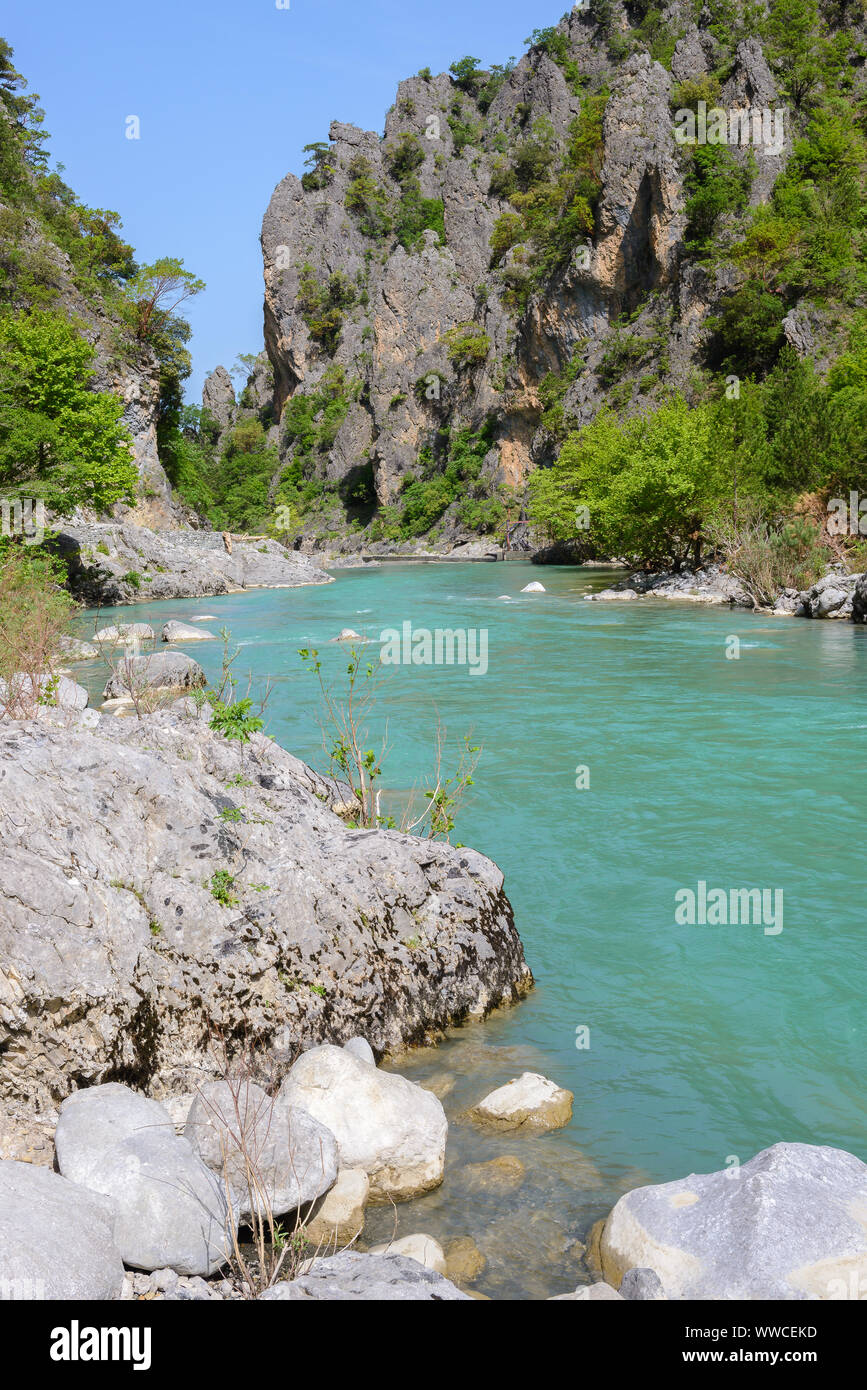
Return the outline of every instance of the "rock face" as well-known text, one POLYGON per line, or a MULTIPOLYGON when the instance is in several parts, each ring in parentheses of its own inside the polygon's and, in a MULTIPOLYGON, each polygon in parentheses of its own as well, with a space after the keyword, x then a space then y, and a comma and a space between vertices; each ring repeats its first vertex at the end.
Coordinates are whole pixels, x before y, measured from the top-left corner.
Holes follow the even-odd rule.
MULTIPOLYGON (((536 43, 498 83, 462 83, 444 74, 415 76, 400 84, 382 136, 341 121, 332 122, 325 156, 303 181, 288 173, 275 189, 263 221, 266 349, 275 375, 274 420, 294 398, 321 396, 324 382, 342 382, 345 410, 334 440, 302 465, 335 491, 332 529, 346 528, 339 490, 361 486, 371 509, 396 502, 404 484, 445 466, 440 432, 489 429, 490 445, 474 492, 491 497, 499 484, 521 485, 532 470, 554 458, 560 443, 539 390, 550 373, 573 372, 561 406, 573 425, 591 421, 607 398, 603 362, 622 332, 621 315, 635 315, 628 329, 636 361, 620 378, 618 408, 628 415, 647 408, 647 379, 687 392, 702 355, 707 319, 735 284, 699 265, 686 247, 689 153, 673 138, 676 85, 708 77, 720 63, 720 42, 688 6, 676 0, 668 15, 679 36, 669 70, 642 50, 615 59, 607 49, 612 34, 627 47, 647 49, 636 12, 616 2, 610 19, 577 5, 556 27, 555 42, 536 43), (590 178, 598 183, 592 225, 578 228, 542 277, 531 277, 540 254, 509 195, 527 186, 514 180, 516 160, 542 140, 551 178, 565 168, 576 119, 594 132, 590 178), (407 236, 405 212, 412 199, 426 199, 427 227, 407 236), (322 332, 322 310, 336 298, 336 333, 322 332), (468 357, 456 345, 469 332, 476 346, 468 357)), ((759 43, 751 38, 727 54, 729 77, 719 98, 726 109, 759 110, 781 105, 780 91, 759 43)), ((733 159, 747 173, 752 203, 766 200, 793 147, 789 130, 780 149, 733 148, 733 159)), ((450 549, 471 537, 455 501, 437 522, 437 543, 450 549)), ((301 453, 291 436, 279 438, 282 466, 301 453)), ((789 314, 791 339, 806 347, 802 319, 789 314)), ((357 534, 341 542, 348 551, 364 543, 357 534)), ((321 516, 308 525, 323 530, 321 516)))
POLYGON ((115 1210, 113 1202, 41 1167, 6 1160, 0 1162, 0 1300, 103 1300, 120 1298, 124 1277, 123 1261, 114 1240, 115 1210))
POLYGON ((867 622, 867 572, 858 577, 853 591, 852 604, 852 615, 853 621, 861 623, 867 622))
POLYGON ((604 1278, 617 1287, 629 1269, 653 1270, 669 1298, 779 1300, 845 1298, 853 1280, 861 1288, 867 1275, 867 1165, 848 1153, 827 1147, 781 1143, 759 1153, 740 1168, 637 1189, 621 1197, 605 1223, 600 1246, 604 1278))
POLYGON ((194 1100, 185 1125, 185 1136, 212 1171, 229 1180, 238 1199, 242 1219, 250 1216, 253 1211, 280 1216, 318 1199, 334 1185, 338 1173, 337 1144, 334 1135, 307 1112, 268 1095, 255 1083, 245 1080, 231 1084, 225 1081, 204 1084, 194 1100))
POLYGON ((525 1073, 519 1078, 515 1079, 488 1095, 468 1112, 470 1117, 483 1125, 500 1130, 520 1130, 541 1132, 565 1126, 571 1120, 573 1093, 558 1087, 553 1082, 538 1074, 525 1073))
POLYGON ((315 1299, 331 1301, 461 1301, 470 1298, 443 1276, 411 1259, 398 1255, 376 1255, 344 1250, 335 1256, 316 1260, 309 1272, 292 1281, 279 1284, 260 1297, 267 1301, 315 1299))
POLYGON ((62 524, 57 543, 69 567, 70 586, 78 599, 91 604, 128 604, 149 600, 210 596, 257 588, 289 588, 333 582, 331 577, 313 564, 308 557, 289 552, 277 542, 266 538, 232 539, 230 552, 220 533, 190 530, 155 531, 130 523, 91 523, 82 521, 62 524))
POLYGON ((234 420, 236 405, 235 393, 231 378, 225 367, 219 366, 205 378, 202 395, 202 406, 217 426, 221 435, 225 433, 234 420))
POLYGON ((370 1199, 372 1203, 407 1200, 437 1186, 443 1179, 447 1121, 438 1098, 400 1076, 378 1070, 343 1049, 325 1045, 306 1052, 295 1064, 281 1087, 280 1097, 307 1109, 336 1135, 342 1166, 363 1168, 370 1178, 370 1199))
MULTIPOLYGON (((0 739, 0 1099, 46 1111, 76 1088, 117 1080, 158 1095, 191 1091, 216 1074, 208 1038, 252 1037, 285 1072, 300 1047, 364 1034, 378 1053, 399 1048, 470 1014, 478 1016, 528 990, 531 981, 498 868, 473 850, 420 840, 397 832, 350 829, 329 808, 341 801, 341 792, 263 735, 254 735, 244 758, 244 787, 232 785, 240 769, 239 749, 211 730, 190 701, 138 721, 89 712, 63 713, 69 727, 3 720, 0 739), (224 808, 241 810, 236 824, 220 817, 224 808)), ((378 1078, 375 1068, 339 1049, 339 1056, 366 1078, 378 1078)))

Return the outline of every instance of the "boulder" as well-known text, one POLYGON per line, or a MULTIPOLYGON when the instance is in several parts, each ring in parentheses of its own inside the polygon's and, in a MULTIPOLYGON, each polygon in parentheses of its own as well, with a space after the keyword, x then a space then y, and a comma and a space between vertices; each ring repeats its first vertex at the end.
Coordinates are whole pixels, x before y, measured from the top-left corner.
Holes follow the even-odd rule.
POLYGON ((108 626, 97 631, 94 636, 95 644, 114 645, 128 645, 155 640, 155 632, 150 625, 142 623, 134 623, 108 626))
POLYGON ((59 638, 58 649, 66 661, 92 660, 98 658, 100 654, 100 648, 94 643, 84 641, 74 636, 63 635, 59 638))
POLYGON ((0 1300, 111 1300, 120 1298, 124 1279, 123 1261, 114 1239, 115 1209, 110 1199, 86 1190, 44 1167, 7 1160, 0 1162, 0 1300))
POLYGON ((361 634, 350 628, 346 628, 341 631, 336 638, 331 641, 339 643, 346 642, 362 642, 366 640, 361 634))
POLYGON ((125 1264, 145 1272, 170 1267, 180 1274, 209 1276, 226 1261, 237 1222, 220 1181, 204 1163, 186 1139, 160 1129, 142 1130, 105 1151, 89 1171, 87 1187, 113 1198, 116 1210, 114 1237, 125 1264))
POLYGON ((348 1244, 359 1236, 364 1227, 365 1211, 369 1198, 370 1181, 366 1172, 359 1168, 344 1168, 339 1170, 335 1184, 314 1208, 312 1214, 304 1223, 305 1235, 310 1244, 327 1249, 337 1249, 348 1244))
POLYGON ((417 1233, 400 1238, 388 1243, 372 1246, 369 1253, 373 1255, 398 1255, 414 1260, 426 1268, 431 1269, 441 1274, 446 1274, 447 1263, 445 1254, 439 1243, 432 1237, 425 1234, 417 1233))
POLYGON ((523 593, 544 593, 547 591, 542 584, 538 582, 531 582, 520 591, 523 593))
POLYGON ((254 1082, 230 1083, 223 1081, 204 1084, 194 1099, 183 1132, 203 1161, 224 1181, 227 1175, 239 1203, 242 1218, 250 1216, 255 1205, 277 1217, 316 1200, 334 1186, 338 1171, 336 1138, 324 1125, 303 1110, 288 1104, 284 1097, 271 1098, 254 1082))
POLYGON ((623 1301, 622 1295, 614 1288, 606 1282, 598 1282, 588 1285, 581 1286, 572 1292, 554 1296, 546 1301, 623 1301))
POLYGON ((867 622, 867 571, 857 577, 853 592, 852 613, 852 620, 859 623, 867 622))
POLYGON ((264 1301, 286 1301, 312 1299, 328 1301, 464 1301, 470 1298, 443 1276, 411 1259, 398 1255, 376 1255, 344 1250, 335 1256, 315 1260, 308 1272, 291 1281, 280 1283, 259 1297, 264 1301))
POLYGON ((572 1113, 573 1093, 560 1087, 540 1074, 525 1073, 488 1095, 468 1112, 471 1118, 489 1127, 500 1130, 521 1130, 539 1132, 560 1128, 569 1123, 572 1113))
POLYGON ((66 676, 41 673, 35 677, 22 673, 16 673, 10 676, 9 681, 0 680, 0 715, 7 714, 14 718, 31 718, 36 708, 41 706, 69 710, 84 710, 89 704, 89 695, 87 689, 66 676))
POLYGON ((462 1186, 472 1190, 502 1192, 513 1191, 520 1187, 526 1178, 526 1167, 521 1159, 512 1155, 502 1155, 488 1161, 466 1165, 455 1174, 455 1180, 462 1186))
POLYGON ((376 1065, 375 1056, 369 1043, 362 1037, 358 1036, 352 1038, 344 1044, 344 1049, 353 1055, 375 1066, 376 1065))
POLYGON ((197 627, 177 620, 171 620, 164 625, 162 631, 162 641, 167 643, 174 642, 187 642, 209 640, 216 640, 217 635, 206 629, 197 627))
POLYGON ((160 1103, 118 1083, 107 1083, 76 1091, 61 1104, 55 1136, 55 1153, 57 1165, 63 1176, 74 1182, 89 1186, 92 1173, 107 1152, 115 1145, 136 1135, 158 1131, 174 1136, 174 1126, 170 1114, 160 1103))
POLYGON ((605 1222, 600 1245, 601 1268, 607 1281, 619 1287, 629 1269, 653 1270, 671 1299, 758 1300, 833 1299, 845 1296, 852 1280, 867 1282, 867 1165, 849 1153, 834 1148, 796 1143, 779 1143, 761 1152, 741 1167, 639 1188, 622 1196, 605 1222))
POLYGON ((620 1288, 620 1294, 623 1299, 634 1301, 667 1301, 667 1295, 659 1277, 652 1269, 635 1267, 627 1271, 623 1278, 620 1288))
POLYGON ((105 686, 103 693, 104 699, 127 698, 133 693, 148 690, 183 690, 205 687, 206 679, 203 669, 194 659, 180 652, 168 652, 127 658, 122 661, 105 686))
POLYGON ((408 1200, 439 1185, 443 1179, 447 1123, 442 1105, 435 1096, 401 1076, 376 1069, 344 1049, 326 1044, 301 1054, 281 1086, 280 1098, 306 1109, 336 1134, 341 1166, 364 1168, 370 1179, 371 1203, 408 1200))
MULTIPOLYGON (((284 1074, 300 1050, 331 1038, 364 1034, 377 1056, 523 995, 532 983, 498 867, 473 850, 380 830, 351 829, 334 812, 345 794, 263 734, 254 734, 245 753, 243 786, 235 785, 241 765, 238 748, 209 727, 211 711, 188 698, 139 720, 63 712, 64 726, 0 720, 0 1100, 45 1114, 72 1091, 124 1075, 152 1095, 177 1095, 217 1077, 210 1038, 253 1034, 284 1074), (246 862, 231 891, 238 905, 224 905, 214 896, 214 875, 246 862), (223 819, 221 810, 235 806, 247 823, 223 819), (414 933, 420 941, 411 952, 402 943, 414 933)), ((373 1079, 376 1068, 337 1049, 373 1079)))

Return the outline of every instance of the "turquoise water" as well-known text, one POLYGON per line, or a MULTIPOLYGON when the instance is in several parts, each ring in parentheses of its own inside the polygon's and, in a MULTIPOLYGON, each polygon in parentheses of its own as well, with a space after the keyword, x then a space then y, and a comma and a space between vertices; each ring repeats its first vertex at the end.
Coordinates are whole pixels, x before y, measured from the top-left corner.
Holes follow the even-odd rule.
MULTIPOLYGON (((527 1001, 400 1065, 419 1080, 451 1074, 450 1115, 521 1069, 540 1070, 576 1093, 570 1128, 532 1141, 492 1139, 456 1122, 451 1131, 447 1186, 399 1216, 399 1229, 487 1239, 488 1268, 477 1289, 542 1297, 586 1279, 570 1246, 630 1186, 716 1169, 780 1139, 837 1145, 866 1157, 863 1126, 865 931, 863 820, 867 727, 867 630, 843 623, 785 620, 677 603, 587 604, 583 596, 610 583, 608 572, 512 565, 383 565, 381 570, 342 572, 331 586, 144 605, 122 611, 119 621, 214 614, 243 648, 237 669, 276 681, 268 708, 269 731, 297 755, 323 767, 315 685, 296 655, 300 646, 317 646, 338 669, 340 649, 326 645, 345 626, 377 638, 384 627, 487 629, 489 667, 482 677, 458 667, 395 667, 382 693, 392 747, 385 785, 406 790, 429 770, 436 711, 455 740, 467 729, 484 749, 473 794, 455 833, 499 863, 538 987, 527 1001), (765 935, 761 925, 676 926, 674 893, 701 880, 711 887, 781 889, 785 898, 783 932, 765 935), (529 1173, 518 1194, 461 1197, 461 1166, 499 1153, 522 1155, 529 1173), (539 1227, 538 1255, 515 1258, 514 1244, 531 1220, 539 1227), (729 636, 741 638, 740 659, 725 658, 729 636), (589 767, 590 788, 575 788, 578 765, 589 767), (547 594, 520 595, 530 580, 544 582, 547 594), (589 1028, 589 1049, 576 1048, 576 1029, 589 1028)), ((201 644, 194 653, 212 677, 220 664, 218 644, 201 644)), ((386 1239, 395 1217, 373 1217, 372 1235, 386 1239)))

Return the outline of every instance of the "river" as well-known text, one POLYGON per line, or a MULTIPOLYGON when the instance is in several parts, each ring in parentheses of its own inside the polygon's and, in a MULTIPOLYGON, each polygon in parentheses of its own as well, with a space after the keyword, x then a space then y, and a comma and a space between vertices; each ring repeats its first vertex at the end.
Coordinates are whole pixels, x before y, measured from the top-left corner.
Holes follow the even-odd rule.
MULTIPOLYGON (((394 666, 382 688, 376 723, 388 716, 391 751, 383 785, 405 792, 431 768, 437 713, 456 743, 466 730, 484 748, 472 794, 454 833, 499 863, 538 988, 522 1005, 456 1031, 443 1045, 400 1061, 399 1069, 417 1081, 436 1080, 451 1120, 446 1182, 435 1194, 402 1208, 372 1213, 364 1236, 381 1240, 422 1230, 444 1241, 471 1235, 489 1262, 474 1288, 493 1296, 535 1298, 569 1290, 588 1278, 579 1256, 589 1227, 630 1187, 731 1166, 780 1139, 837 1145, 867 1159, 863 1125, 865 938, 863 818, 867 733, 867 630, 845 623, 784 619, 670 601, 587 604, 584 596, 611 583, 611 572, 513 564, 404 564, 340 573, 333 585, 134 606, 100 620, 161 622, 210 613, 242 649, 235 670, 275 682, 267 709, 268 731, 294 753, 324 769, 316 687, 296 651, 317 646, 336 671, 341 649, 327 644, 346 626, 377 640, 384 628, 473 629, 487 632, 487 672, 473 675, 467 666, 394 666), (480 1134, 456 1118, 464 1107, 522 1070, 540 1071, 575 1093, 570 1127, 532 1140, 480 1134), (782 931, 766 925, 678 925, 674 895, 701 883, 724 890, 758 888, 782 893, 782 931), (501 1155, 520 1157, 527 1171, 499 1183, 465 1167, 501 1155), (545 584, 545 594, 521 594, 531 580, 545 584)), ((219 643, 188 647, 213 678, 220 667, 219 643)), ((84 676, 96 690, 104 677, 92 667, 84 676)))

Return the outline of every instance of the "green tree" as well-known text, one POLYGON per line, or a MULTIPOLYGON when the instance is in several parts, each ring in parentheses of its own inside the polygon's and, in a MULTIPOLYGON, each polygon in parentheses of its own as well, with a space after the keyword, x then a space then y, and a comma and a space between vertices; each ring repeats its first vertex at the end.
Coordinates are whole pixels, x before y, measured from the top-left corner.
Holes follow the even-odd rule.
POLYGON ((65 515, 79 505, 101 510, 118 501, 133 502, 137 474, 131 455, 132 440, 121 422, 123 404, 114 394, 92 391, 94 350, 72 325, 56 313, 9 314, 0 320, 0 485, 4 492, 42 497, 50 507, 65 515))

